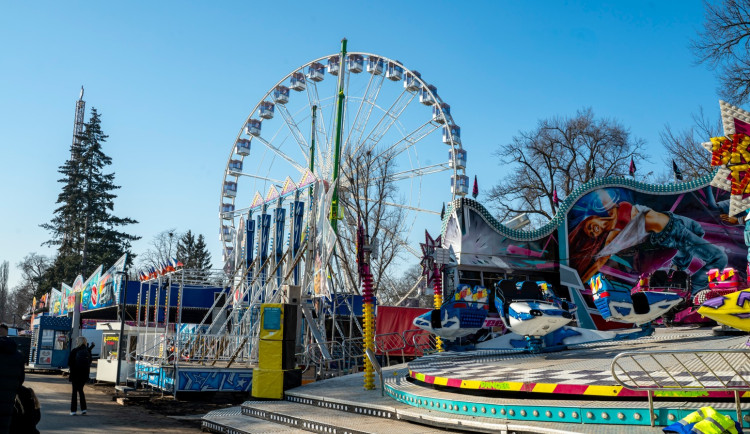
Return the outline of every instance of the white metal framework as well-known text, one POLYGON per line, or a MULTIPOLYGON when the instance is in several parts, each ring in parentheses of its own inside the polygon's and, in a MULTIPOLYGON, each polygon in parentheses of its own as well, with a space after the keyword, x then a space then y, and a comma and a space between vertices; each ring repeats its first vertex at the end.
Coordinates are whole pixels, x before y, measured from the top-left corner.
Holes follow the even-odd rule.
MULTIPOLYGON (((468 192, 468 178, 465 174, 466 153, 461 144, 459 127, 455 125, 448 105, 439 97, 436 87, 424 81, 418 72, 408 69, 398 61, 370 53, 351 52, 342 63, 337 54, 322 57, 304 64, 285 76, 269 89, 251 111, 232 145, 221 185, 219 212, 225 270, 232 273, 236 268, 234 256, 237 251, 239 223, 259 196, 265 201, 274 189, 281 191, 288 177, 296 184, 310 166, 316 178, 330 182, 332 177, 337 85, 338 73, 344 73, 345 95, 341 172, 360 170, 351 164, 355 156, 365 155, 376 164, 368 168, 369 182, 376 183, 386 177, 391 200, 381 201, 384 205, 402 210, 403 226, 411 230, 418 215, 437 214, 443 201, 462 196, 468 192), (313 124, 313 107, 317 118, 313 124)), ((297 199, 309 203, 311 190, 303 189, 297 199)), ((347 191, 346 176, 341 176, 340 189, 347 191)), ((353 217, 345 208, 341 217, 353 217)))

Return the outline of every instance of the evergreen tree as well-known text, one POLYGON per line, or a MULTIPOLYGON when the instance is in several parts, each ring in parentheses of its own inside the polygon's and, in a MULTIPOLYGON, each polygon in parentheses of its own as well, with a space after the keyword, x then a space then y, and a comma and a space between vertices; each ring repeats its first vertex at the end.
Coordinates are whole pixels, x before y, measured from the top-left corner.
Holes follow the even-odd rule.
POLYGON ((114 173, 104 173, 105 168, 113 162, 104 152, 101 147, 108 137, 101 129, 101 119, 96 109, 92 107, 90 121, 85 123, 83 133, 78 135, 71 148, 71 158, 58 169, 63 176, 59 181, 64 185, 57 201, 58 206, 51 221, 39 226, 51 232, 51 238, 43 245, 58 246, 57 255, 52 266, 45 274, 44 289, 65 282, 72 282, 79 273, 86 277, 99 265, 110 266, 125 252, 130 250, 131 242, 140 238, 118 230, 122 226, 137 223, 134 219, 117 217, 113 214, 116 195, 111 192, 121 187, 114 184, 114 173))
POLYGON ((197 240, 191 230, 189 230, 180 237, 177 246, 177 259, 184 264, 185 269, 196 269, 208 272, 211 268, 211 256, 207 248, 203 234, 198 235, 197 240))

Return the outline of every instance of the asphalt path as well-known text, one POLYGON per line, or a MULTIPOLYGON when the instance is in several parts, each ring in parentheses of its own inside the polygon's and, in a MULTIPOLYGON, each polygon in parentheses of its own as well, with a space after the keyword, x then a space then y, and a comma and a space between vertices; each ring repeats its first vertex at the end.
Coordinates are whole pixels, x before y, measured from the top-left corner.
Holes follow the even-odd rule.
POLYGON ((85 385, 85 391, 88 410, 88 415, 82 415, 70 416, 71 386, 66 377, 56 374, 27 373, 24 385, 33 388, 40 401, 42 414, 41 419, 37 427, 41 433, 104 433, 108 434, 119 433, 172 433, 176 431, 181 433, 197 433, 202 432, 196 425, 192 425, 151 412, 139 406, 122 406, 113 401, 111 395, 103 392, 92 385, 85 385))

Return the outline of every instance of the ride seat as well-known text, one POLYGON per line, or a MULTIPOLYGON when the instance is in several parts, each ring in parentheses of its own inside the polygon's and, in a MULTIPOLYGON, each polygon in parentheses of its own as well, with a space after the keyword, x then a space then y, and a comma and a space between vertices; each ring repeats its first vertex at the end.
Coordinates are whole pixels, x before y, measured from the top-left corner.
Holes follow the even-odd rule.
POLYGON ((671 287, 686 290, 689 288, 690 279, 690 275, 686 271, 680 270, 673 270, 670 275, 670 279, 671 287))
POLYGON ((633 306, 633 310, 635 314, 646 314, 650 312, 650 308, 649 304, 648 299, 645 293, 641 292, 636 292, 631 295, 632 302, 633 306))
POLYGON ((497 283, 497 292, 501 297, 503 301, 506 305, 512 302, 516 297, 517 290, 515 283, 511 280, 507 280, 503 279, 497 283))
POLYGON ((669 276, 667 270, 655 270, 651 275, 649 281, 649 288, 664 288, 669 286, 669 276))
POLYGON ((516 300, 535 300, 544 301, 545 299, 538 285, 535 281, 524 281, 521 285, 515 296, 516 300))

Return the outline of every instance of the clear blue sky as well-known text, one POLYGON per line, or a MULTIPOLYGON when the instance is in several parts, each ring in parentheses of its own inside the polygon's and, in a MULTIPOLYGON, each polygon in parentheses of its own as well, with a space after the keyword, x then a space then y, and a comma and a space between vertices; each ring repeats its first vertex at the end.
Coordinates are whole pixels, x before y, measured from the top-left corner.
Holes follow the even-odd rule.
POLYGON ((87 113, 93 105, 102 115, 104 131, 110 136, 105 148, 120 187, 115 205, 115 214, 140 221, 127 230, 144 238, 134 244, 134 253, 144 252, 153 236, 164 229, 191 230, 207 236, 215 266, 220 262, 218 207, 222 177, 234 138, 252 107, 277 80, 309 60, 338 51, 340 38, 348 37, 350 50, 376 53, 401 61, 436 85, 461 128, 464 146, 469 152, 467 175, 478 175, 480 188, 488 188, 502 176, 492 152, 519 131, 533 128, 539 118, 574 114, 576 110, 590 105, 598 116, 617 118, 650 145, 654 164, 638 170, 658 170, 662 160, 658 134, 667 122, 677 129, 690 126, 690 115, 702 105, 710 116, 718 116, 717 79, 704 66, 696 66, 687 45, 703 23, 703 7, 699 0, 676 2, 642 1, 426 2, 82 2, 0 2, 0 129, 2 208, 0 215, 0 261, 11 261, 11 286, 18 282, 17 264, 27 253, 53 254, 39 245, 50 236, 37 226, 51 218, 60 189, 58 168, 69 156, 75 105, 81 84, 86 88, 87 113))

